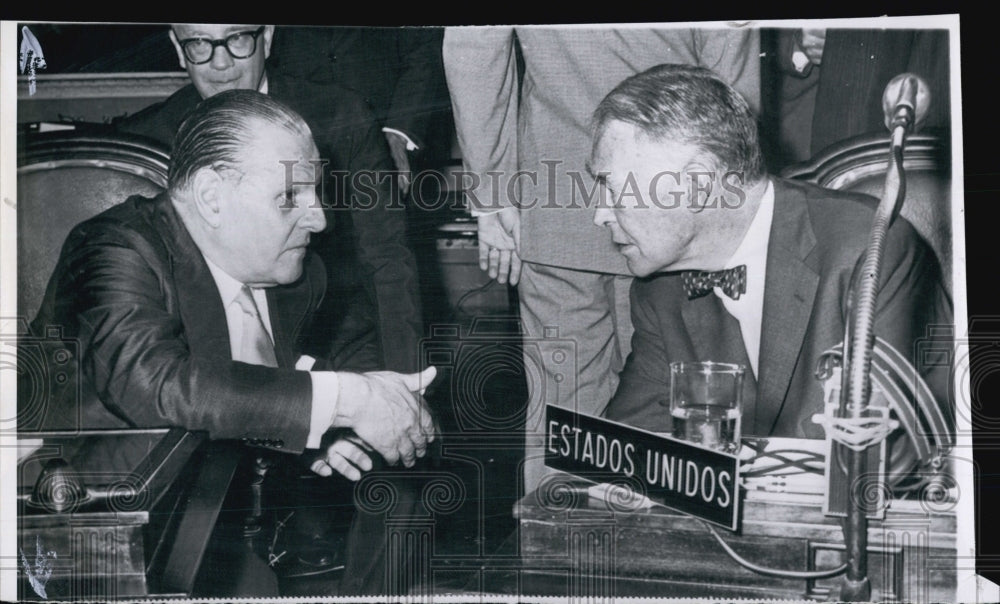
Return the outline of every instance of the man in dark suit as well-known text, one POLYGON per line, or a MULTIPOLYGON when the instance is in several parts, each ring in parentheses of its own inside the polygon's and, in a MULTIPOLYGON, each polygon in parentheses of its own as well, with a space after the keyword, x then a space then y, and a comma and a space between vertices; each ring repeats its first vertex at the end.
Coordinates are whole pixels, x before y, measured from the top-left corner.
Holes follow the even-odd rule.
POLYGON ((318 27, 278 26, 275 31, 273 51, 268 60, 268 72, 324 85, 338 86, 353 91, 364 100, 382 129, 401 180, 401 189, 405 193, 413 172, 423 169, 439 169, 450 159, 452 128, 451 104, 445 78, 442 57, 443 27, 318 27))
MULTIPOLYGON (((332 372, 323 347, 311 348, 307 340, 325 292, 325 268, 308 246, 311 236, 325 228, 324 213, 317 199, 312 164, 319 156, 303 118, 269 97, 254 91, 231 89, 200 103, 179 128, 165 192, 154 199, 133 197, 76 227, 68 237, 32 329, 41 334, 54 325, 77 347, 80 391, 70 388, 49 400, 39 428, 112 428, 177 426, 206 431, 212 439, 237 439, 289 453, 318 448, 329 428, 349 431, 318 454, 313 470, 326 477, 336 472, 353 481, 372 468, 376 453, 388 463, 412 466, 434 437, 433 422, 420 394, 434 375, 433 367, 420 374, 332 372)), ((362 514, 369 530, 357 530, 351 538, 362 554, 348 560, 346 593, 374 589, 363 581, 374 571, 377 588, 385 574, 375 571, 380 544, 371 532, 384 529, 385 519, 362 514)), ((349 482, 338 489, 350 493, 349 482)))
MULTIPOLYGON (((822 438, 822 429, 810 419, 823 408, 823 390, 814 375, 820 355, 843 340, 852 281, 862 261, 874 213, 874 199, 771 178, 763 172, 755 120, 746 102, 730 87, 705 69, 663 64, 624 81, 603 100, 594 114, 597 126, 590 166, 610 195, 610 202, 598 207, 594 223, 606 226, 637 280, 632 288, 633 348, 619 386, 605 413, 610 418, 659 432, 672 430, 668 402, 671 361, 713 361, 743 363, 747 368, 743 394, 743 432, 749 435, 822 438)), ((932 325, 951 325, 950 299, 942 287, 940 267, 932 251, 905 220, 897 219, 887 235, 874 333, 887 341, 921 370, 942 406, 947 403, 948 367, 923 367, 914 347, 932 325)))
POLYGON ((386 369, 407 372, 419 369, 419 342, 423 332, 416 258, 407 244, 405 207, 399 199, 394 170, 385 139, 364 101, 351 91, 334 86, 321 86, 304 80, 266 71, 274 25, 174 24, 169 33, 182 68, 186 69, 192 81, 165 100, 115 123, 120 130, 152 137, 169 147, 182 119, 199 101, 227 89, 259 90, 281 101, 303 116, 313 132, 325 173, 323 191, 330 228, 317 236, 314 245, 328 267, 330 294, 321 312, 327 317, 314 338, 331 340, 336 366, 354 370, 386 369))

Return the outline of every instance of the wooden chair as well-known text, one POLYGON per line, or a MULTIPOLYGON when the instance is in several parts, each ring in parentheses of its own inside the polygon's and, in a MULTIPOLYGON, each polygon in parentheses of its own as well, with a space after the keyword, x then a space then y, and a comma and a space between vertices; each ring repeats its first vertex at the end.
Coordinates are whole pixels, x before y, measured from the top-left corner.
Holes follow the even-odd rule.
MULTIPOLYGON (((948 143, 933 136, 916 134, 908 137, 904 152, 904 167, 906 175, 906 198, 899 214, 907 219, 934 250, 941 265, 947 291, 953 296, 953 265, 951 219, 951 158, 948 143)), ((885 133, 859 136, 839 142, 822 151, 809 161, 791 166, 782 171, 782 177, 808 181, 830 189, 857 191, 881 198, 888 163, 889 135, 885 133)))

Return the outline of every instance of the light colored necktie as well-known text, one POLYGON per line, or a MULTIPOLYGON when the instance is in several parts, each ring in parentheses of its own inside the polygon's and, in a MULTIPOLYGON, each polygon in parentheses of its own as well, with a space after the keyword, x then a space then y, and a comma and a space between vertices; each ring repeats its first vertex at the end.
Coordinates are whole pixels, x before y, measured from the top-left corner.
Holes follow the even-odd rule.
POLYGON ((241 347, 236 359, 247 363, 274 367, 278 366, 272 341, 264 325, 251 291, 249 287, 244 284, 235 300, 243 312, 241 347))

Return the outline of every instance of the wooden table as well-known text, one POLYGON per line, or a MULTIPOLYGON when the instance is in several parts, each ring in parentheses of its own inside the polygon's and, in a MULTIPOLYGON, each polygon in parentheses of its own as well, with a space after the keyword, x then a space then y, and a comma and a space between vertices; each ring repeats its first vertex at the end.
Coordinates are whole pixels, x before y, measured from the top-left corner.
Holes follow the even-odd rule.
MULTIPOLYGON (((204 435, 177 429, 91 432, 70 437, 52 433, 46 434, 40 447, 19 463, 18 536, 20 564, 19 599, 94 600, 148 596, 190 596, 212 531, 243 450, 237 442, 208 442, 204 435), (71 462, 74 472, 85 482, 90 496, 60 512, 32 499, 32 489, 43 463, 57 456, 71 462)), ((39 435, 18 435, 21 440, 39 435)))
MULTIPOLYGON (((593 598, 636 596, 671 597, 837 599, 840 577, 818 580, 788 579, 756 574, 734 562, 699 521, 660 506, 635 512, 586 496, 587 483, 567 475, 554 489, 552 483, 522 498, 513 510, 519 522, 518 534, 512 538, 519 551, 519 565, 485 587, 491 591, 593 598)), ((946 504, 892 500, 883 521, 872 521, 869 530, 869 574, 874 601, 955 601, 956 584, 956 524, 954 511, 946 504)), ((843 535, 837 519, 823 516, 819 500, 782 501, 780 495, 744 500, 742 526, 738 535, 718 528, 718 533, 740 556, 761 566, 801 571, 836 567, 844 562, 843 535)))

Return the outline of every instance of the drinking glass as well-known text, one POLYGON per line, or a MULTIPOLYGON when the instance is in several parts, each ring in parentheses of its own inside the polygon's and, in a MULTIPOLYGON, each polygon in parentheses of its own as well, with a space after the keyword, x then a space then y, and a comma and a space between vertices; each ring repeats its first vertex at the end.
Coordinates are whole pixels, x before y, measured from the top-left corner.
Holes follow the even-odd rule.
POLYGON ((739 450, 741 421, 742 387, 746 367, 739 364, 711 362, 675 362, 670 365, 671 373, 670 404, 674 438, 694 443, 723 452, 734 454, 739 450))

